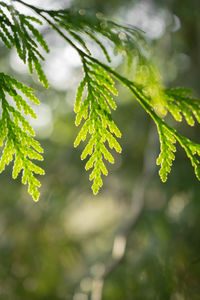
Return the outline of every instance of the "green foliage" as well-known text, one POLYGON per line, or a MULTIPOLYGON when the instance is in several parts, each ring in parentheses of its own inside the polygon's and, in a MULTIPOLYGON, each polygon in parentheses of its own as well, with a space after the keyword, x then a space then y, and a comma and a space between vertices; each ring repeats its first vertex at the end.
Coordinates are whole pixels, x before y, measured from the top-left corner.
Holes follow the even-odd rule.
POLYGON ((40 186, 40 183, 33 173, 42 175, 45 173, 41 168, 31 161, 32 159, 43 160, 42 154, 43 150, 38 142, 33 137, 35 134, 33 129, 23 115, 22 110, 25 115, 29 115, 34 118, 37 118, 31 107, 24 98, 23 94, 36 104, 40 104, 38 100, 33 94, 33 90, 19 82, 15 79, 0 72, 0 95, 2 112, 0 122, 0 145, 3 149, 0 162, 0 172, 2 172, 9 163, 14 159, 14 163, 12 175, 14 179, 17 177, 21 170, 23 170, 22 181, 23 184, 28 183, 29 186, 28 191, 32 196, 35 201, 37 201, 39 197, 38 187, 40 186), (13 105, 9 104, 12 100, 8 101, 8 96, 12 98, 13 105), (19 92, 23 93, 21 96, 19 92))
POLYGON ((139 64, 136 68, 135 83, 128 82, 122 79, 126 86, 132 91, 136 98, 153 119, 157 127, 160 141, 160 149, 161 151, 157 160, 157 165, 161 166, 159 173, 162 181, 165 182, 171 170, 171 167, 175 158, 176 147, 175 146, 177 141, 185 151, 195 170, 196 177, 199 179, 200 160, 195 156, 199 154, 199 144, 195 143, 179 134, 175 129, 170 127, 164 120, 167 115, 168 110, 176 121, 181 122, 183 115, 188 125, 193 126, 195 123, 194 116, 199 124, 200 120, 200 100, 196 98, 192 97, 193 91, 185 88, 164 88, 161 77, 153 63, 149 61, 149 63, 143 64, 139 64))
POLYGON ((164 123, 158 122, 157 124, 159 136, 160 138, 161 147, 161 151, 159 156, 157 160, 157 164, 162 166, 161 167, 159 173, 162 181, 165 182, 167 179, 168 174, 171 170, 171 166, 175 157, 174 153, 176 150, 175 144, 177 140, 178 141, 182 148, 185 150, 186 154, 190 160, 192 165, 194 168, 197 179, 200 180, 200 161, 198 157, 199 155, 200 157, 200 145, 181 135, 171 128, 164 123))
MULTIPOLYGON (((191 91, 183 88, 169 89, 164 88, 159 72, 149 59, 147 54, 148 50, 141 31, 133 27, 120 25, 113 21, 108 20, 101 14, 89 15, 83 10, 61 10, 57 11, 41 9, 18 0, 14 0, 33 10, 40 18, 23 15, 11 5, 0 2, 0 18, 1 22, 0 37, 5 46, 9 48, 15 47, 19 56, 29 67, 31 74, 34 66, 40 81, 48 88, 48 83, 41 66, 40 60, 44 60, 39 48, 43 48, 45 52, 50 51, 41 33, 35 28, 34 23, 42 25, 42 19, 78 52, 83 64, 84 76, 78 88, 76 98, 74 110, 76 114, 75 124, 78 126, 85 120, 74 144, 76 148, 81 141, 87 140, 87 144, 81 155, 82 160, 88 156, 90 157, 85 166, 86 170, 93 169, 89 179, 94 181, 92 187, 94 195, 98 193, 99 189, 103 184, 101 175, 107 175, 108 171, 103 160, 114 163, 114 159, 109 149, 114 149, 121 153, 121 147, 116 138, 121 138, 121 133, 111 116, 111 111, 117 108, 114 96, 118 95, 113 78, 125 85, 133 94, 145 110, 152 118, 156 124, 158 130, 161 146, 161 151, 156 163, 161 166, 159 173, 162 181, 166 181, 175 157, 174 153, 176 149, 175 145, 177 141, 183 147, 195 170, 196 177, 200 179, 199 159, 195 156, 200 154, 200 146, 179 134, 175 129, 170 127, 164 120, 168 110, 176 121, 182 121, 182 114, 190 126, 194 126, 194 117, 200 122, 200 107, 199 100, 191 97, 191 91), (108 42, 112 44, 113 50, 123 54, 128 57, 129 65, 136 56, 136 74, 134 83, 113 70, 110 66, 103 63, 92 55, 89 46, 91 41, 100 47, 107 61, 111 62, 111 55, 106 46, 108 42), (91 136, 87 139, 88 133, 91 136)), ((36 201, 39 195, 37 188, 41 183, 34 177, 33 173, 43 174, 43 170, 31 162, 30 159, 43 159, 40 154, 42 150, 38 143, 32 138, 34 131, 20 112, 23 108, 24 113, 36 117, 31 107, 16 90, 20 90, 28 98, 38 104, 38 100, 33 95, 32 90, 5 74, 1 74, 1 84, 0 88, 2 105, 1 128, 1 145, 5 145, 1 159, 0 170, 3 171, 6 165, 15 157, 13 172, 13 177, 16 178, 22 168, 23 170, 22 183, 29 183, 29 192, 36 201), (6 100, 6 93, 14 99, 17 109, 6 100)))
POLYGON ((90 175, 89 179, 93 181, 92 189, 94 194, 98 193, 99 189, 103 184, 101 174, 105 175, 109 174, 103 160, 103 158, 113 164, 114 162, 114 158, 105 145, 107 140, 109 148, 114 148, 117 152, 121 153, 121 147, 114 136, 121 137, 121 133, 112 119, 111 114, 111 109, 116 109, 116 103, 112 96, 112 95, 117 95, 118 93, 114 85, 114 82, 108 73, 101 67, 97 64, 85 60, 83 63, 84 69, 84 77, 78 88, 77 93, 74 110, 76 114, 76 120, 75 122, 77 126, 81 123, 82 119, 86 120, 81 129, 74 143, 75 147, 77 147, 81 141, 85 141, 88 132, 91 136, 81 156, 81 160, 85 159, 88 155, 91 156, 86 164, 85 169, 88 170, 92 168, 94 169, 90 175), (87 93, 83 101, 82 101, 84 89, 86 89, 87 93))
MULTIPOLYGON (((200 162, 196 155, 199 155, 200 145, 182 136, 168 126, 164 126, 163 123, 160 127, 161 122, 157 125, 161 143, 161 152, 156 164, 161 164, 160 174, 162 181, 166 181, 167 175, 171 169, 172 162, 175 158, 174 154, 172 153, 176 151, 174 144, 177 140, 181 146, 182 146, 191 162, 191 163, 195 170, 196 177, 200 180, 200 162)), ((192 97, 193 91, 183 88, 172 88, 170 89, 165 89, 166 100, 165 104, 166 108, 171 114, 174 118, 178 122, 182 121, 182 115, 190 126, 194 126, 195 123, 194 116, 199 124, 200 120, 200 100, 192 97)))
POLYGON ((189 89, 181 88, 172 88, 170 89, 165 89, 165 93, 167 97, 167 105, 166 103, 167 108, 172 115, 176 121, 182 121, 182 114, 189 126, 194 126, 195 123, 194 116, 199 124, 200 122, 200 100, 192 97, 193 92, 189 89))
POLYGON ((49 86, 45 75, 42 69, 41 65, 40 60, 45 60, 41 53, 41 46, 46 52, 50 52, 48 46, 44 39, 43 35, 35 28, 34 23, 42 25, 42 22, 38 19, 34 17, 27 16, 14 9, 13 5, 8 5, 4 2, 0 2, 0 19, 1 23, 0 32, 0 37, 5 46, 11 49, 15 47, 19 56, 24 63, 28 63, 29 70, 32 75, 33 71, 33 65, 38 75, 39 79, 46 88, 49 86))
POLYGON ((176 150, 176 148, 174 144, 176 143, 176 140, 172 134, 169 130, 169 129, 162 125, 164 124, 160 123, 162 124, 158 123, 158 130, 160 141, 161 147, 161 151, 159 156, 157 159, 157 165, 161 165, 161 167, 159 173, 162 181, 165 182, 167 179, 168 172, 169 174, 171 170, 171 166, 175 157, 174 153, 176 150))
POLYGON ((49 11, 45 10, 45 13, 49 15, 49 17, 53 19, 59 27, 62 27, 69 33, 73 40, 87 52, 87 54, 91 55, 89 48, 85 43, 90 44, 95 44, 100 47, 107 61, 111 63, 111 58, 109 53, 105 45, 110 42, 115 51, 123 54, 128 57, 131 62, 133 56, 137 56, 141 61, 144 57, 144 44, 145 46, 144 38, 142 34, 142 31, 135 27, 121 25, 104 17, 102 13, 97 13, 96 16, 88 13, 84 10, 65 10, 55 11, 49 11))

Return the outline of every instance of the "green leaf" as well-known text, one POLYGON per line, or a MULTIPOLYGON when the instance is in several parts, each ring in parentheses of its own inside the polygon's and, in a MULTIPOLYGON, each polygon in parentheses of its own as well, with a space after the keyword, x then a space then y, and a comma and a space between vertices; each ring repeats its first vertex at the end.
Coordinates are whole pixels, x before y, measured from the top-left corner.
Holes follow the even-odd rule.
POLYGON ((103 160, 104 159, 111 163, 114 163, 114 159, 112 155, 105 145, 107 140, 110 148, 114 148, 117 152, 121 152, 121 147, 117 141, 113 134, 117 137, 121 137, 120 131, 112 119, 110 110, 107 103, 107 101, 114 110, 116 108, 116 104, 110 93, 111 92, 116 94, 116 90, 114 86, 114 82, 108 73, 100 67, 85 60, 83 61, 85 75, 83 80, 78 87, 76 98, 74 111, 76 112, 76 126, 81 123, 82 118, 86 119, 75 141, 74 146, 78 146, 81 141, 85 141, 88 133, 92 136, 91 137, 82 153, 81 158, 82 160, 89 156, 90 157, 85 167, 86 170, 93 168, 89 178, 93 182, 92 189, 94 194, 97 194, 103 183, 101 176, 109 174, 103 160), (84 88, 88 92, 82 101, 84 88))
POLYGON ((0 172, 2 172, 9 163, 14 160, 12 176, 15 179, 23 169, 22 183, 28 183, 28 191, 32 196, 35 201, 37 201, 39 197, 38 187, 40 186, 40 182, 36 179, 35 174, 43 175, 45 171, 30 160, 44 160, 41 154, 43 150, 38 142, 31 137, 35 135, 32 127, 21 113, 22 107, 25 113, 35 118, 35 114, 32 108, 22 96, 18 94, 18 90, 22 91, 26 97, 30 96, 30 100, 38 104, 34 95, 32 89, 24 85, 15 79, 0 72, 0 96, 2 111, 0 122, 0 145, 3 149, 0 159, 0 172), (6 96, 10 95, 15 103, 17 108, 8 103, 6 96))
POLYGON ((181 121, 182 117, 181 116, 181 112, 184 117, 189 126, 194 126, 195 123, 194 116, 199 124, 200 122, 200 99, 194 98, 192 96, 193 92, 191 90, 183 88, 173 88, 171 89, 165 89, 165 93, 167 97, 167 107, 170 112, 177 121, 181 121))
POLYGON ((172 164, 175 157, 174 152, 176 152, 176 148, 175 146, 176 140, 173 135, 162 123, 158 123, 157 125, 160 141, 161 148, 160 151, 161 151, 159 156, 157 159, 156 163, 161 166, 159 173, 162 181, 164 182, 167 180, 168 174, 169 172, 170 174, 172 164))
POLYGON ((7 4, 3 2, 0 2, 0 19, 1 23, 0 34, 0 38, 6 47, 11 48, 15 47, 18 54, 25 64, 28 62, 28 66, 31 74, 33 73, 33 64, 36 71, 39 79, 46 89, 49 85, 41 65, 40 61, 45 59, 44 58, 41 53, 41 46, 45 52, 49 52, 48 46, 43 36, 39 31, 39 30, 32 25, 31 22, 36 22, 42 26, 42 22, 38 19, 30 16, 26 16, 22 14, 12 6, 7 4), (2 6, 6 12, 8 13, 4 13, 2 6))

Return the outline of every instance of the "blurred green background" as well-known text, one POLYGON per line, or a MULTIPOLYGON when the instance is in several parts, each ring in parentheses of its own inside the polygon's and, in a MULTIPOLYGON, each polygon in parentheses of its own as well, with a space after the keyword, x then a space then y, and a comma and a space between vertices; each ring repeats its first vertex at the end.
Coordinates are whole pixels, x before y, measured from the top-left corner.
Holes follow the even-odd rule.
MULTIPOLYGON (((175 163, 167 183, 161 183, 155 163, 159 150, 158 136, 152 121, 126 89, 119 85, 118 110, 112 115, 124 135, 121 140, 123 151, 121 155, 115 155, 116 163, 109 167, 110 175, 104 179, 104 185, 98 196, 92 196, 88 174, 84 169, 84 163, 80 159, 81 149, 73 149, 73 143, 78 130, 74 124, 73 106, 76 89, 82 75, 79 59, 72 49, 53 33, 46 31, 45 35, 51 49, 44 67, 51 86, 49 90, 44 90, 34 77, 29 76, 27 69, 17 58, 15 51, 10 52, 0 44, 0 57, 1 71, 11 74, 23 82, 35 88, 36 94, 41 101, 41 106, 35 109, 39 117, 33 124, 40 141, 45 150, 45 160, 41 164, 47 173, 42 179, 41 197, 38 203, 33 202, 19 179, 11 180, 12 164, 0 177, 0 300, 7 300, 72 300, 168 300, 200 300, 200 188, 192 168, 182 149, 178 149, 175 163)), ((185 86, 196 90, 196 95, 200 95, 200 18, 200 0, 144 0, 140 1, 128 0, 82 0, 32 1, 25 2, 49 8, 79 7, 90 11, 101 12, 119 21, 138 26, 145 31, 166 86, 185 86)), ((190 129, 184 122, 175 126, 182 133, 199 143, 199 124, 190 129)), ((114 56, 114 64, 119 72, 126 74, 126 70, 118 58, 114 56)))

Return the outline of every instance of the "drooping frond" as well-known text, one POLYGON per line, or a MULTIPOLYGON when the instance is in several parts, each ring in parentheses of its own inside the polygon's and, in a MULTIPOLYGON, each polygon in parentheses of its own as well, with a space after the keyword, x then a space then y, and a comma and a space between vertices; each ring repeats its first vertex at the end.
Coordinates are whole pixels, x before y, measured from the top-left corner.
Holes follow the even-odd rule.
MULTIPOLYGON (((146 111, 152 118, 157 126, 160 142, 160 152, 159 156, 157 160, 157 165, 161 166, 159 173, 162 181, 165 182, 171 170, 172 163, 175 158, 174 152, 176 152, 175 144, 178 142, 185 152, 191 163, 194 168, 195 174, 198 180, 200 180, 200 145, 194 142, 178 133, 175 129, 171 127, 156 113, 154 109, 151 105, 152 101, 149 101, 149 98, 147 99, 144 94, 142 94, 140 89, 136 86, 130 82, 129 88, 146 111)), ((174 94, 176 97, 178 93, 179 96, 186 100, 187 98, 191 100, 190 108, 195 117, 198 118, 199 99, 188 98, 188 93, 193 94, 190 90, 179 88, 175 89, 168 89, 166 93, 174 94)), ((126 81, 123 82, 128 86, 126 81)), ((193 124, 191 123, 190 125, 188 121, 189 126, 193 124)), ((175 96, 173 99, 177 99, 175 96)), ((185 115, 183 111, 184 117, 185 115)), ((179 111, 182 112, 182 110, 179 111)))
POLYGON ((194 126, 195 122, 194 118, 196 119, 199 124, 200 122, 200 99, 199 99, 192 97, 193 91, 189 89, 181 88, 173 88, 169 89, 165 89, 165 93, 167 97, 167 108, 177 122, 182 120, 182 114, 189 126, 194 126))
POLYGON ((181 122, 183 115, 188 125, 193 126, 196 119, 199 124, 200 120, 200 99, 192 97, 193 91, 185 88, 164 88, 160 75, 156 67, 151 62, 147 65, 138 65, 135 78, 136 82, 134 84, 129 82, 126 86, 130 88, 133 93, 137 91, 135 95, 137 99, 154 120, 157 126, 160 142, 160 154, 157 160, 157 164, 161 166, 159 173, 162 181, 165 182, 171 170, 171 167, 175 158, 174 152, 176 151, 175 143, 178 142, 185 151, 195 170, 195 174, 199 180, 199 159, 195 156, 199 154, 199 144, 195 143, 179 134, 176 130, 167 125, 164 119, 169 111, 176 121, 181 122), (134 85, 134 89, 131 88, 132 84, 134 85))
POLYGON ((162 181, 165 182, 167 179, 168 174, 170 173, 172 164, 175 159, 174 151, 175 152, 176 152, 176 148, 175 146, 176 140, 172 133, 171 133, 169 129, 164 126, 163 123, 159 122, 158 121, 157 126, 159 135, 160 143, 160 148, 161 152, 160 152, 159 156, 156 161, 157 165, 161 165, 161 167, 159 173, 160 176, 162 181))
POLYGON ((5 46, 10 49, 14 47, 16 48, 18 55, 22 60, 23 62, 28 64, 29 70, 32 75, 33 71, 33 66, 38 74, 39 79, 46 88, 48 87, 48 82, 42 68, 40 61, 45 59, 41 53, 41 46, 45 52, 49 52, 48 46, 43 36, 35 26, 36 23, 42 25, 42 22, 38 18, 27 16, 14 9, 14 7, 3 2, 0 2, 0 37, 5 46))
POLYGON ((38 142, 33 137, 35 134, 33 129, 23 115, 22 112, 26 115, 30 115, 31 117, 36 118, 34 111, 24 98, 24 96, 28 97, 34 104, 39 104, 39 100, 33 95, 33 90, 19 82, 15 79, 0 72, 0 93, 1 107, 0 130, 0 145, 3 149, 0 161, 0 172, 2 172, 9 163, 14 160, 13 172, 12 173, 13 178, 17 177, 21 170, 23 170, 22 181, 23 184, 28 183, 29 186, 28 191, 32 196, 35 201, 39 199, 39 193, 38 188, 40 183, 33 173, 43 175, 45 171, 31 161, 33 160, 43 160, 42 154, 43 150, 38 142), (8 101, 9 95, 12 100, 8 101))
POLYGON ((89 156, 90 157, 85 166, 86 170, 93 168, 89 179, 94 181, 92 187, 94 194, 98 193, 99 189, 103 184, 101 174, 105 175, 109 174, 103 160, 104 159, 111 163, 114 163, 114 158, 108 149, 108 146, 110 149, 114 148, 117 152, 121 153, 121 147, 115 137, 121 138, 121 133, 112 119, 111 114, 111 110, 117 107, 112 95, 117 95, 117 91, 114 85, 114 82, 107 72, 97 64, 84 60, 84 77, 78 88, 74 109, 76 113, 76 120, 75 122, 77 126, 81 123, 82 119, 85 119, 84 123, 74 143, 75 147, 77 147, 81 141, 85 141, 88 133, 90 136, 88 143, 82 153, 81 158, 82 160, 89 156))
POLYGON ((142 60, 144 56, 144 53, 146 45, 143 35, 142 31, 137 28, 133 26, 124 26, 117 23, 109 20, 99 13, 95 15, 87 13, 83 10, 61 10, 57 11, 49 10, 44 10, 40 9, 41 13, 45 13, 54 24, 65 29, 71 39, 77 43, 88 55, 91 55, 88 45, 88 38, 92 43, 101 48, 102 52, 109 63, 111 59, 108 49, 107 51, 107 42, 110 41, 114 50, 126 55, 131 60, 133 56, 138 57, 142 60))
POLYGON ((168 174, 171 170, 171 166, 175 157, 174 153, 172 153, 176 151, 175 143, 177 141, 185 151, 186 155, 190 159, 191 163, 194 168, 195 174, 198 180, 200 180, 200 145, 181 135, 176 131, 172 128, 171 128, 164 123, 158 122, 157 124, 159 135, 161 146, 161 151, 159 156, 157 160, 157 164, 162 166, 161 167, 159 173, 162 181, 165 182, 167 179, 168 174))

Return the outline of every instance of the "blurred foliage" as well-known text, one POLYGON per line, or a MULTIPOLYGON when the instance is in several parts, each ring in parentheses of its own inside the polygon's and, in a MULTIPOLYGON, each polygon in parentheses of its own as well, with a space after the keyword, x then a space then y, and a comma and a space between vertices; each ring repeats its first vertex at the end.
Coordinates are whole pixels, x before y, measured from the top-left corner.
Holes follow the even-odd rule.
MULTIPOLYGON (((101 276, 104 265, 110 259, 115 236, 126 221, 126 217, 134 206, 132 193, 138 187, 138 181, 144 164, 145 150, 148 146, 149 135, 152 135, 152 122, 123 87, 119 87, 118 105, 120 109, 114 113, 113 117, 118 120, 118 125, 123 134, 121 141, 124 150, 120 158, 116 156, 116 164, 109 167, 110 177, 106 178, 104 190, 97 197, 92 196, 87 182, 88 177, 80 160, 81 151, 73 148, 74 137, 78 132, 74 125, 73 101, 77 84, 81 78, 79 65, 68 65, 63 63, 63 68, 69 68, 70 74, 59 89, 50 77, 51 89, 45 92, 28 74, 27 70, 22 68, 14 53, 10 53, 0 44, 0 54, 1 70, 15 77, 36 89, 38 98, 42 101, 41 112, 37 122, 32 124, 38 135, 45 152, 45 159, 41 164, 47 175, 42 179, 41 200, 36 204, 28 199, 25 188, 20 184, 20 180, 10 182, 11 165, 1 176, 0 185, 0 299, 35 299, 65 299, 82 300, 91 299, 92 279, 101 276)), ((135 227, 129 233, 125 255, 105 280, 102 299, 114 300, 143 299, 198 300, 200 293, 200 259, 199 254, 200 242, 199 237, 200 223, 200 188, 192 169, 181 148, 177 155, 177 160, 167 183, 162 184, 155 171, 149 180, 144 192, 145 206, 135 227)), ((198 1, 155 1, 150 2, 154 13, 151 17, 152 23, 155 15, 159 15, 161 8, 165 13, 165 29, 160 37, 151 40, 157 62, 167 86, 177 85, 195 89, 199 95, 200 46, 198 17, 199 5, 198 1)), ((85 1, 72 1, 72 5, 106 12, 116 18, 126 20, 127 13, 137 9, 138 1, 85 1)), ((191 130, 184 122, 176 127, 185 135, 198 142, 199 124, 191 130)), ((46 37, 51 47, 55 46, 58 56, 65 50, 65 45, 47 31, 46 37)), ((57 74, 62 71, 53 59, 54 70, 47 71, 52 59, 50 55, 45 67, 48 75, 57 74)), ((159 151, 156 132, 153 132, 153 143, 154 153, 159 151)), ((155 164, 155 156, 147 154, 147 159, 151 169, 155 164)), ((118 69, 125 73, 128 69, 123 65, 119 65, 118 69)), ((65 1, 59 1, 59 5, 65 7, 65 1)), ((129 69, 129 76, 135 76, 133 71, 129 69)), ((168 120, 173 124, 173 119, 168 120)))

